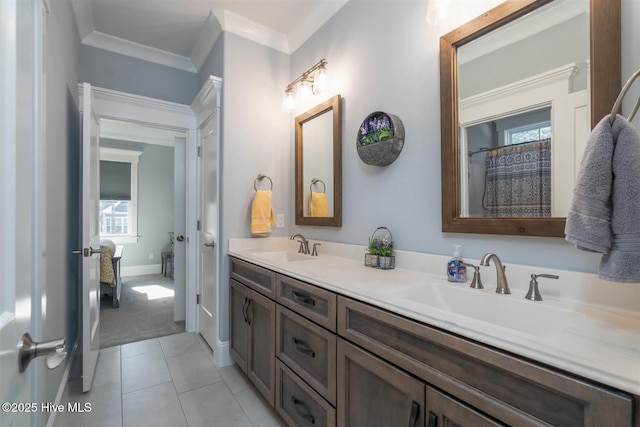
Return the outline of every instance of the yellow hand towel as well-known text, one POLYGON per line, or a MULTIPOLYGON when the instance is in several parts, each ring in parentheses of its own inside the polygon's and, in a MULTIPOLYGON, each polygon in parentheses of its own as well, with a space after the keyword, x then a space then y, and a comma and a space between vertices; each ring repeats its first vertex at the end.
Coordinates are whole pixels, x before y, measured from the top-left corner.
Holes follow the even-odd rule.
POLYGON ((330 215, 329 207, 324 193, 311 192, 309 200, 309 213, 311 217, 329 217, 330 215))
POLYGON ((259 236, 266 236, 272 229, 276 223, 271 204, 272 190, 257 190, 252 204, 251 215, 251 234, 259 236))

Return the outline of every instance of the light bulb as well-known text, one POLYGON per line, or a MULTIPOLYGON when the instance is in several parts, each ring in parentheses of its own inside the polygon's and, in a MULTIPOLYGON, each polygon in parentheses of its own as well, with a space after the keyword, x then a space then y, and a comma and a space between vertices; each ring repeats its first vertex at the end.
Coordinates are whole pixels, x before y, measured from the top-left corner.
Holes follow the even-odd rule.
POLYGON ((312 89, 308 81, 304 80, 305 81, 302 81, 297 91, 297 98, 300 103, 303 104, 309 100, 311 98, 312 94, 312 89))
POLYGON ((318 69, 315 75, 314 80, 314 94, 320 94, 324 93, 327 89, 328 85, 328 81, 326 69, 323 67, 318 69))
POLYGON ((295 102, 292 91, 290 90, 289 90, 285 92, 285 95, 283 101, 283 107, 284 111, 292 112, 295 108, 295 102))
POLYGON ((426 20, 429 25, 437 25, 444 22, 447 19, 448 15, 449 0, 428 0, 427 13, 426 20))

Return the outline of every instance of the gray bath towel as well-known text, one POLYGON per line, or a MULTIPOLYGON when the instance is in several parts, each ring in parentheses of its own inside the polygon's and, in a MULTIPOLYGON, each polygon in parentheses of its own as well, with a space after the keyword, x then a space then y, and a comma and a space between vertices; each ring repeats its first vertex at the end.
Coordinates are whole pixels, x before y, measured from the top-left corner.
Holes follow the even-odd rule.
POLYGON ((623 117, 618 115, 612 125, 608 115, 594 128, 587 144, 578 175, 573 197, 565 228, 566 240, 575 244, 579 249, 603 253, 599 271, 600 278, 610 281, 640 283, 640 136, 635 128, 623 117))

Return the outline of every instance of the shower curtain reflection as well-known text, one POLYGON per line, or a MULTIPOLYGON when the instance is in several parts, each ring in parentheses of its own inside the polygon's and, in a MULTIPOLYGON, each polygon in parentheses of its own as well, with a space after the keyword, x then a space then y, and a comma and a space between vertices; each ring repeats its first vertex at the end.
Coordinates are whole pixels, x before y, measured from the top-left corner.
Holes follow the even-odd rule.
POLYGON ((550 140, 546 140, 516 145, 506 146, 488 151, 486 161, 486 178, 483 202, 486 217, 514 217, 537 218, 551 216, 551 147, 550 140))

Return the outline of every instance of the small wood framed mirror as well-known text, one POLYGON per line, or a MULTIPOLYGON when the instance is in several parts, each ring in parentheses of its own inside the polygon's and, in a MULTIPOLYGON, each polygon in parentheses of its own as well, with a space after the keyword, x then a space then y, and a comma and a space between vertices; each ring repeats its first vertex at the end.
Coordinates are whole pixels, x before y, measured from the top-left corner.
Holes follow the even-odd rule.
POLYGON ((297 116, 295 120, 295 224, 300 225, 308 225, 341 227, 342 213, 342 131, 341 95, 336 95, 326 101, 297 116))
POLYGON ((620 51, 621 13, 620 0, 508 0, 440 38, 442 194, 442 231, 449 232, 546 236, 563 236, 566 217, 572 197, 574 183, 591 129, 610 112, 620 89, 620 51), (516 169, 529 171, 533 168, 539 176, 517 177, 516 169), (540 162, 509 163, 509 167, 500 168, 510 162, 519 162, 526 157, 540 162))

